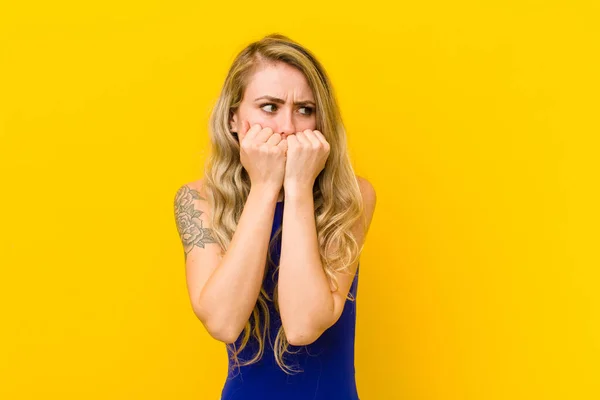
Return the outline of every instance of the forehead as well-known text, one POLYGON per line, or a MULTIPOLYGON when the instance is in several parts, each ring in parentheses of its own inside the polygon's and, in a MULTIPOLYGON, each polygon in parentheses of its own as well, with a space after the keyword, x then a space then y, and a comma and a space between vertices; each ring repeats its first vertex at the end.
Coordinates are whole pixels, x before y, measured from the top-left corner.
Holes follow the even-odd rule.
POLYGON ((255 98, 264 95, 269 95, 286 99, 292 96, 292 100, 313 100, 312 90, 309 87, 307 79, 301 71, 294 67, 282 62, 265 65, 253 74, 246 89, 245 94, 251 102, 255 98))

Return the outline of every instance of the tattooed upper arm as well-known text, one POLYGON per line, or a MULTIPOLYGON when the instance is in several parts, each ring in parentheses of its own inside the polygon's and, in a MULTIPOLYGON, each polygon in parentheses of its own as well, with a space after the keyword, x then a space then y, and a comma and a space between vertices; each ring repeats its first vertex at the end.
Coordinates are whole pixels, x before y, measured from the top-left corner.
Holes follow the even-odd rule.
POLYGON ((206 212, 208 205, 206 198, 202 196, 197 185, 193 184, 187 184, 180 187, 175 195, 174 204, 174 210, 177 228, 183 247, 186 261, 189 254, 195 247, 204 248, 211 243, 217 243, 213 236, 213 231, 208 225, 208 220, 206 212))
POLYGON ((198 318, 202 319, 199 305, 200 293, 214 271, 222 260, 221 248, 215 239, 210 224, 210 212, 207 199, 203 195, 201 180, 182 185, 177 191, 174 201, 174 210, 177 228, 184 250, 186 277, 187 286, 192 307, 198 318))

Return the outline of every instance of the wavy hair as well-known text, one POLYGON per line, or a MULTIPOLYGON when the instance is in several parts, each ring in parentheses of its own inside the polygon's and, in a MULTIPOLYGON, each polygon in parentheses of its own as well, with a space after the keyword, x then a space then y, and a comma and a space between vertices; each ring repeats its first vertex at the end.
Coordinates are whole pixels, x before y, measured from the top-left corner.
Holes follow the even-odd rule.
MULTIPOLYGON (((273 33, 248 45, 235 58, 229 70, 218 98, 212 109, 209 122, 210 150, 204 169, 204 186, 211 211, 211 221, 214 238, 225 252, 228 248, 250 191, 251 181, 240 160, 240 147, 238 139, 229 129, 230 119, 241 103, 245 90, 253 74, 263 66, 280 62, 286 63, 303 72, 315 97, 316 127, 324 136, 330 145, 330 152, 324 168, 315 180, 313 191, 315 210, 316 227, 321 259, 325 274, 337 291, 338 285, 335 272, 348 272, 348 267, 357 260, 362 250, 351 231, 353 224, 364 215, 362 197, 347 149, 346 134, 332 85, 324 69, 313 54, 296 42, 281 34, 273 33)), ((272 301, 278 313, 277 283, 271 300, 262 285, 254 310, 244 328, 240 347, 236 349, 235 343, 228 344, 236 366, 248 365, 258 361, 264 353, 265 336, 269 336, 269 311, 267 302, 272 301), (252 336, 258 341, 258 351, 252 359, 240 361, 238 356, 252 336)), ((286 373, 300 372, 285 364, 283 357, 285 352, 293 353, 282 326, 278 330, 273 348, 277 364, 286 373)), ((271 258, 271 248, 281 234, 281 226, 270 241, 265 269, 274 264, 271 258)), ((346 299, 355 301, 350 292, 346 299)))

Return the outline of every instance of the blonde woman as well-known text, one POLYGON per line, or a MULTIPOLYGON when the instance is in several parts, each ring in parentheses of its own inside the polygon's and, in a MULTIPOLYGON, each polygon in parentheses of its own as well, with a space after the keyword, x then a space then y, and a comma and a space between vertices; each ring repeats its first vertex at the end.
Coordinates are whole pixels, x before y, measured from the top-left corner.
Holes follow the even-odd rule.
POLYGON ((249 45, 239 53, 232 64, 210 118, 211 151, 202 179, 183 185, 177 192, 174 203, 177 226, 184 248, 187 286, 193 311, 211 336, 226 344, 230 367, 220 400, 326 400, 357 400, 358 396, 355 381, 354 348, 359 258, 374 211, 376 199, 373 187, 366 179, 355 175, 347 152, 345 131, 331 83, 322 66, 307 49, 283 35, 271 34, 249 45))

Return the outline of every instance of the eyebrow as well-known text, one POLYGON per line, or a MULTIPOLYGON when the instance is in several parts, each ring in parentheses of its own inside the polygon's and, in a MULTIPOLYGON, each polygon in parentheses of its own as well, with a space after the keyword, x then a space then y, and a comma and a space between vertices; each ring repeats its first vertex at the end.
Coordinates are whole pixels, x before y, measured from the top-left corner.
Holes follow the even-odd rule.
MULTIPOLYGON (((265 95, 255 99, 255 101, 257 101, 261 99, 266 99, 279 104, 285 104, 285 102, 283 99, 267 95, 265 95)), ((303 101, 296 102, 293 104, 298 105, 307 105, 309 104, 315 106, 314 102, 310 100, 305 100, 303 101)))

